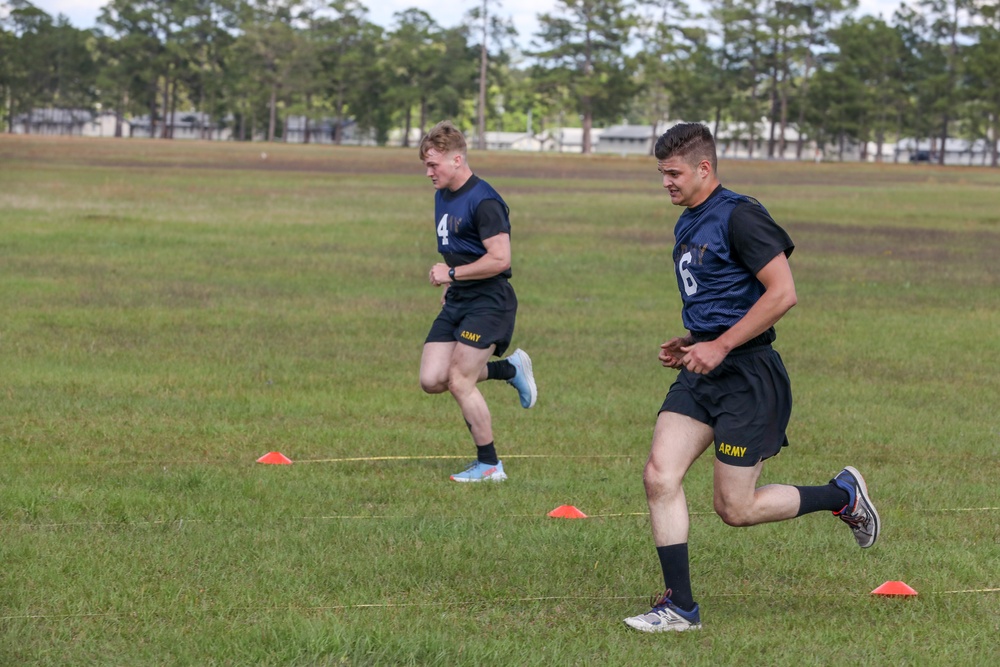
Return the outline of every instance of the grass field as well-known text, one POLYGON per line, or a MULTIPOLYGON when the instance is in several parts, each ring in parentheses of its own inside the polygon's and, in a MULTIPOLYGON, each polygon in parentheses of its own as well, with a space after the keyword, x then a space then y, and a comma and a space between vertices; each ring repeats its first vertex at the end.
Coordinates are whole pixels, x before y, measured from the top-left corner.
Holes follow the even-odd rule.
POLYGON ((0 154, 0 665, 828 665, 985 665, 1000 662, 1000 418, 1000 193, 1000 170, 902 165, 721 163, 724 184, 759 197, 792 235, 799 304, 780 324, 778 342, 797 396, 788 450, 765 467, 764 482, 823 483, 847 463, 864 472, 885 524, 879 545, 862 552, 840 522, 824 514, 747 529, 728 528, 711 511, 711 459, 703 456, 688 478, 693 579, 705 626, 700 632, 658 637, 633 633, 620 620, 643 610, 660 583, 640 479, 655 415, 673 375, 656 363, 657 345, 680 331, 679 300, 669 257, 675 216, 650 159, 472 153, 472 166, 502 192, 512 208, 515 285, 521 305, 514 344, 531 352, 541 393, 535 410, 521 410, 514 391, 501 383, 483 384, 509 481, 501 485, 459 485, 448 481, 474 454, 453 400, 421 393, 416 379, 423 338, 437 310, 439 292, 424 279, 435 256, 431 189, 413 150, 2 137, 0 154), (903 580, 920 593, 916 598, 878 598, 869 592, 887 580, 903 580), (580 521, 550 519, 548 511, 572 504, 591 517, 580 521), (292 458, 291 467, 254 463, 270 450, 292 458))

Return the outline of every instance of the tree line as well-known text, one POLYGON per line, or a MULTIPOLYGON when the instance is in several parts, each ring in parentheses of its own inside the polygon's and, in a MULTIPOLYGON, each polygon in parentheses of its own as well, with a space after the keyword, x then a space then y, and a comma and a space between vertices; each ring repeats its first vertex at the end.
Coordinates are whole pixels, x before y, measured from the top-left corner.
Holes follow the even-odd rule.
MULTIPOLYGON (((0 0, 0 100, 9 132, 17 116, 39 107, 103 109, 122 117, 149 116, 155 136, 170 138, 170 114, 193 109, 230 128, 237 139, 281 140, 289 115, 307 118, 305 141, 319 119, 335 118, 331 140, 339 143, 348 124, 384 143, 393 128, 422 130, 442 117, 482 131, 570 126, 583 127, 583 152, 590 152, 590 129, 597 124, 649 124, 653 133, 662 119, 696 119, 743 129, 750 144, 763 140, 765 156, 786 155, 786 128, 793 126, 819 146, 842 151, 846 145, 875 146, 906 136, 928 140, 942 162, 947 139, 986 140, 996 167, 1000 96, 1000 0, 918 0, 899 6, 890 20, 858 13, 857 0, 705 0, 697 12, 684 0, 559 0, 551 12, 538 14, 538 30, 524 47, 498 0, 481 0, 455 27, 440 26, 427 12, 414 8, 396 14, 389 28, 373 24, 360 0, 110 0, 101 10, 94 29, 76 29, 62 14, 54 18, 25 0, 0 0)), ((793 149, 802 157, 802 138, 793 149)))

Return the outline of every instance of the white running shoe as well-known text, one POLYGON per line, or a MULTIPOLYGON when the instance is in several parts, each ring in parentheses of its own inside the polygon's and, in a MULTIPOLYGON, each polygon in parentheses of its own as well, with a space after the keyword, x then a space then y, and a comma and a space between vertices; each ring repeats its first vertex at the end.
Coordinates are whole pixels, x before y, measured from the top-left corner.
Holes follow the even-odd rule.
POLYGON ((644 632, 661 632, 674 631, 679 632, 697 629, 701 628, 699 607, 697 603, 692 611, 684 611, 674 605, 669 598, 670 590, 652 600, 652 608, 648 613, 624 619, 624 623, 637 630, 644 632))
POLYGON ((522 407, 526 409, 533 407, 537 399, 537 387, 533 376, 531 359, 526 352, 519 348, 506 358, 514 367, 516 371, 515 377, 506 381, 517 389, 522 407))
POLYGON ((450 479, 457 482, 480 482, 487 481, 498 482, 506 480, 507 477, 503 469, 502 460, 495 465, 483 463, 478 461, 474 461, 462 472, 450 476, 450 479))

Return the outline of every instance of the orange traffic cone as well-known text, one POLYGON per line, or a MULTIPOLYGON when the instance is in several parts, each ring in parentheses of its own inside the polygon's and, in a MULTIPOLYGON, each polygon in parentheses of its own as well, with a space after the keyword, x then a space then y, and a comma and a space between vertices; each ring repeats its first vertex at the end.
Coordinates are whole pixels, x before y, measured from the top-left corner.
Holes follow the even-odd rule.
POLYGON ((266 464, 286 465, 293 464, 291 460, 279 452, 271 452, 257 459, 257 463, 266 464))
POLYGON ((917 596, 918 592, 902 581, 888 581, 883 584, 872 591, 872 595, 893 596, 917 596))
POLYGON ((559 518, 564 518, 577 519, 586 518, 586 515, 574 506, 570 505, 562 505, 548 513, 548 517, 559 518))

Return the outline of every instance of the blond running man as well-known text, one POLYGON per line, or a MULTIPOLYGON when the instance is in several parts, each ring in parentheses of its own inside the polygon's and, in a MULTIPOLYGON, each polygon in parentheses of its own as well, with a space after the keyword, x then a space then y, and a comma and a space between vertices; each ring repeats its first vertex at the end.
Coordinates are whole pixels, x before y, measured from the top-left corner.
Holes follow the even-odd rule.
POLYGON ((474 174, 468 164, 466 138, 446 120, 434 126, 420 142, 420 158, 436 190, 434 220, 438 251, 444 260, 431 266, 428 274, 430 285, 443 286, 442 308, 425 341, 420 368, 421 389, 430 394, 450 392, 458 404, 476 446, 477 458, 463 471, 450 476, 456 482, 504 481, 507 476, 496 452, 489 408, 476 384, 485 380, 505 380, 517 389, 522 407, 533 408, 538 397, 530 357, 520 348, 505 359, 489 362, 490 356, 502 356, 512 340, 518 303, 512 285, 509 208, 499 194, 486 182, 474 174))

